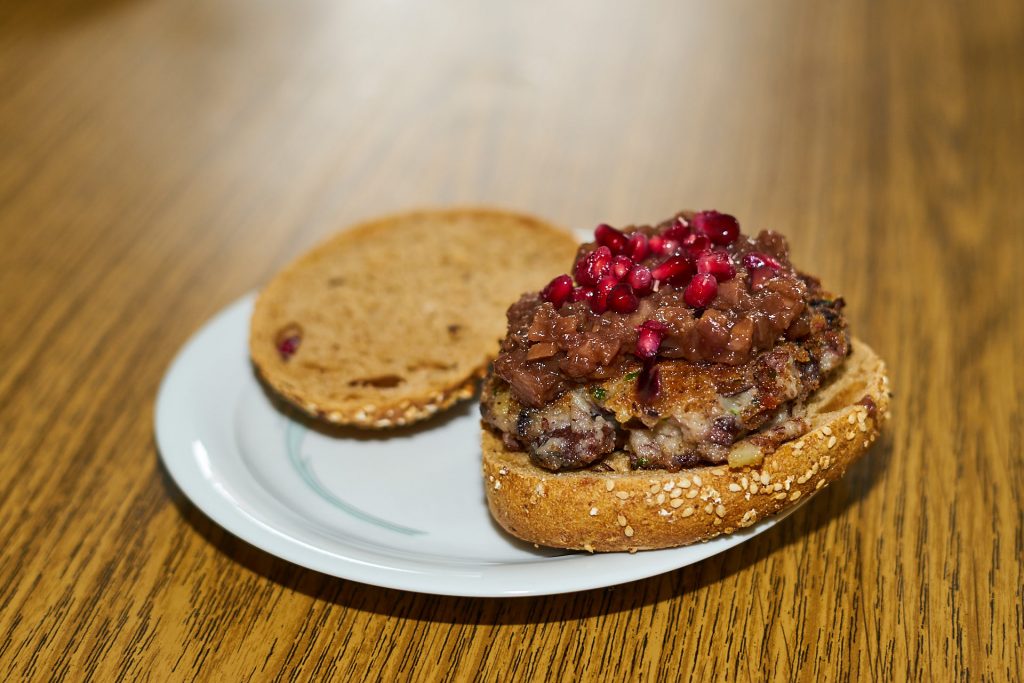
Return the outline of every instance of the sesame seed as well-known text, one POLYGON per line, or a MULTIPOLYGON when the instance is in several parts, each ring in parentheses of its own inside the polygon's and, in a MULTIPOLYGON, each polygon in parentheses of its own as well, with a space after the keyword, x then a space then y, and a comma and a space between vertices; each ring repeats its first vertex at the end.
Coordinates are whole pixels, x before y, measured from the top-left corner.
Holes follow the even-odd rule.
POLYGON ((821 430, 824 435, 828 436, 832 435, 832 431, 830 427, 827 425, 821 428, 821 430))
POLYGON ((686 478, 682 478, 679 482, 679 485, 683 488, 688 488, 692 485, 691 484, 690 480, 686 478))
POLYGON ((680 488, 674 488, 670 494, 670 497, 674 499, 678 498, 683 494, 683 490, 680 488))
POLYGON ((720 517, 724 517, 726 513, 726 509, 723 505, 719 504, 715 509, 715 514, 720 517))
POLYGON ((499 469, 499 474, 503 476, 508 474, 508 470, 509 471, 506 467, 503 467, 499 469))
POLYGON ((704 508, 704 512, 708 514, 712 514, 714 509, 714 504, 709 502, 704 508))
POLYGON ((741 487, 742 489, 746 489, 749 488, 749 482, 747 478, 746 477, 742 477, 740 481, 741 487))
POLYGON ((593 546, 589 543, 584 543, 583 548, 586 551, 591 553, 595 552, 593 546))
POLYGON ((719 526, 722 524, 722 520, 721 519, 716 517, 717 518, 714 518, 713 522, 715 526, 719 526))
POLYGON ((749 490, 751 494, 755 494, 758 493, 759 488, 757 484, 751 483, 749 490))
POLYGON ((662 504, 665 502, 666 498, 665 494, 662 492, 657 495, 656 500, 657 504, 662 504))
POLYGON ((793 450, 797 452, 801 451, 804 447, 804 442, 805 441, 801 440, 795 443, 793 447, 793 450))
POLYGON ((802 494, 801 490, 797 489, 793 490, 789 497, 789 500, 794 501, 800 498, 802 494))
POLYGON ((848 440, 852 440, 856 437, 856 432, 852 431, 851 430, 848 434, 847 432, 846 439, 848 440))
POLYGON ((809 475, 805 473, 799 477, 796 480, 798 484, 804 484, 807 480, 809 475))
POLYGON ((693 478, 693 482, 698 486, 702 486, 702 480, 700 476, 696 474, 693 478))
POLYGON ((779 492, 781 493, 777 493, 772 497, 777 500, 782 500, 786 499, 787 496, 785 492, 779 492))
POLYGON ((869 441, 865 440, 863 443, 863 447, 866 448, 870 445, 869 441))
POLYGON ((771 483, 771 478, 769 473, 765 471, 766 472, 762 472, 761 476, 761 480, 763 484, 767 486, 771 483))
POLYGON ((666 492, 672 491, 675 487, 675 483, 671 480, 664 484, 665 485, 661 488, 666 492))
POLYGON ((625 536, 630 537, 634 536, 634 531, 632 527, 630 526, 626 526, 624 530, 625 536))
POLYGON ((827 480, 823 479, 819 479, 815 487, 816 490, 820 489, 825 486, 827 480))
POLYGON ((546 493, 543 483, 538 483, 535 488, 536 494, 543 497, 546 493))
POLYGON ((859 423, 859 429, 862 433, 867 431, 867 427, 866 423, 862 421, 862 422, 859 423))
POLYGON ((653 483, 649 489, 650 494, 655 494, 659 492, 660 490, 660 485, 657 483, 653 483))
POLYGON ((827 448, 832 449, 835 445, 837 441, 837 440, 835 436, 830 436, 830 437, 827 443, 827 448))
POLYGON ((699 493, 700 492, 696 489, 692 489, 686 493, 685 497, 688 499, 692 499, 696 497, 699 493))
POLYGON ((592 507, 589 512, 590 516, 596 516, 599 512, 597 507, 592 507))
POLYGON ((774 491, 781 491, 784 485, 780 482, 776 482, 773 486, 774 491))
POLYGON ((628 499, 630 494, 624 491, 620 491, 615 494, 619 499, 624 500, 628 499))
POLYGON ((494 483, 494 489, 496 489, 496 490, 501 488, 501 482, 496 480, 494 483))
POLYGON ((848 423, 852 425, 857 421, 856 414, 857 413, 851 413, 848 418, 848 423))
POLYGON ((734 532, 735 530, 735 528, 731 527, 726 527, 724 531, 725 531, 726 534, 730 534, 734 532))
POLYGON ((627 521, 625 517, 622 515, 618 515, 617 518, 617 522, 619 526, 624 527, 627 525, 627 521))
POLYGON ((692 507, 687 507, 682 511, 681 516, 685 518, 690 516, 694 514, 694 508, 692 507))
POLYGON ((684 502, 682 499, 676 498, 671 501, 670 504, 672 508, 676 508, 680 507, 683 503, 684 502))
POLYGON ((725 473, 723 469, 719 468, 711 469, 711 473, 716 476, 723 476, 725 473))
POLYGON ((733 492, 738 492, 742 490, 744 488, 739 485, 740 484, 733 483, 728 484, 728 489, 733 492))
POLYGON ((615 485, 613 480, 609 479, 606 482, 605 487, 607 491, 612 491, 615 485))

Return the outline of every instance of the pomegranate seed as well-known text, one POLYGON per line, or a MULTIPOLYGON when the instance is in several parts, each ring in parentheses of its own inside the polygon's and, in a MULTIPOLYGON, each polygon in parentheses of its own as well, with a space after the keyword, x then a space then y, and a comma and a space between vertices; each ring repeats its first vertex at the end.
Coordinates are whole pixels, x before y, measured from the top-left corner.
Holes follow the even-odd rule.
POLYGON ((569 298, 573 291, 573 284, 570 276, 563 274, 553 279, 541 292, 541 299, 552 303, 556 309, 558 308, 569 298))
POLYGON ((730 261, 729 254, 722 250, 711 250, 704 253, 697 257, 697 268, 699 273, 708 273, 715 277, 716 281, 727 281, 735 276, 735 269, 730 261))
POLYGON ((607 299, 608 307, 612 310, 616 312, 625 314, 632 313, 637 310, 639 304, 639 300, 629 285, 625 283, 619 283, 610 292, 607 299))
POLYGON ((711 274, 707 273, 700 273, 695 275, 687 286, 684 292, 684 301, 690 306, 696 308, 704 308, 708 306, 715 297, 717 293, 717 282, 711 274))
POLYGON ((673 224, 661 234, 667 239, 675 240, 682 243, 686 238, 690 236, 691 232, 689 228, 685 223, 681 222, 677 219, 673 224))
POLYGON ((693 274, 693 267, 690 261, 686 257, 680 256, 674 256, 669 258, 651 270, 652 277, 656 280, 667 280, 679 276, 683 276, 687 277, 693 274))
POLYGON ((743 257, 743 264, 749 271, 753 271, 761 267, 768 266, 777 269, 781 269, 782 265, 778 260, 762 252, 750 252, 743 257))
POLYGON ((647 236, 640 232, 635 232, 629 237, 625 253, 636 262, 641 262, 648 254, 649 248, 647 236))
POLYGON ((277 349, 283 360, 288 360, 298 349, 302 338, 296 335, 292 335, 280 340, 277 345, 277 349))
POLYGON ((607 310, 608 306, 608 297, 612 289, 618 284, 618 280, 614 276, 608 275, 603 278, 598 284, 595 289, 593 297, 589 301, 591 310, 595 313, 599 315, 607 310))
POLYGON ((754 269, 750 275, 750 287, 752 291, 757 291, 763 288, 769 280, 775 277, 777 270, 769 266, 762 266, 754 269))
POLYGON ((694 228, 697 233, 707 235, 712 242, 719 245, 724 245, 732 243, 739 237, 739 223, 735 217, 715 211, 703 211, 695 215, 693 222, 694 228))
POLYGON ((611 264, 613 256, 610 249, 606 246, 600 246, 577 261, 574 274, 577 282, 582 285, 589 286, 595 286, 605 274, 611 264))
POLYGON ((570 299, 573 302, 577 302, 583 300, 589 300, 594 294, 594 289, 587 287, 576 287, 572 292, 570 299))
POLYGON ((652 358, 656 355, 666 330, 665 326, 658 321, 648 320, 639 327, 635 353, 638 357, 646 359, 652 358))
POLYGON ((620 255, 613 259, 610 272, 614 277, 620 281, 626 277, 632 269, 634 265, 634 263, 628 256, 620 255))
POLYGON ((659 235, 654 235, 649 240, 649 246, 652 253, 660 255, 672 255, 676 253, 680 247, 679 240, 669 239, 659 235))
POLYGON ((649 269, 645 266, 638 264, 628 273, 627 281, 637 295, 643 296, 651 292, 653 287, 653 278, 649 269))
POLYGON ((711 247, 711 240, 705 235, 691 234, 681 243, 686 252, 695 257, 702 253, 711 247))
POLYGON ((613 254, 617 254, 621 253, 625 250, 627 243, 627 239, 622 232, 606 224, 600 224, 595 230, 595 237, 598 243, 609 248, 613 254))

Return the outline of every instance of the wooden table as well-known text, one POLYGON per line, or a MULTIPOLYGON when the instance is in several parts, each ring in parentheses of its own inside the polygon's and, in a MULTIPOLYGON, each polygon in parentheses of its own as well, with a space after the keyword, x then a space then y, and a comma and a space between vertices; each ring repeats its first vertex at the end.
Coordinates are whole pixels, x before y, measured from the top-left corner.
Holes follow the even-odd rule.
POLYGON ((0 7, 0 679, 223 680, 408 678, 569 679, 587 674, 605 679, 1020 680, 1024 632, 1024 467, 1022 463, 1024 184, 1024 5, 1010 0, 982 3, 450 3, 49 0, 0 7), (895 392, 893 429, 847 477, 769 533, 693 567, 619 587, 541 599, 459 599, 410 594, 343 581, 293 566, 229 536, 186 500, 164 472, 154 445, 152 415, 158 383, 177 349, 202 322, 328 233, 354 220, 412 206, 495 202, 575 226, 657 220, 682 207, 728 209, 749 228, 773 226, 789 233, 797 259, 846 296, 852 327, 889 361, 895 392))

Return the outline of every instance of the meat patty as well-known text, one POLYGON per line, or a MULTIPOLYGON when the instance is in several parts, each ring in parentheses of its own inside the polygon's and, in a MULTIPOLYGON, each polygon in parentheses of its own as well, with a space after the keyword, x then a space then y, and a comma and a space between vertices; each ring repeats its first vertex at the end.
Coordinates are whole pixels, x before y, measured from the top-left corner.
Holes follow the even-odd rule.
POLYGON ((485 386, 482 402, 483 422, 502 434, 506 448, 528 451, 535 465, 551 470, 575 469, 592 465, 622 446, 626 449, 633 468, 675 470, 700 464, 725 462, 733 443, 756 432, 754 443, 766 453, 783 441, 800 436, 808 427, 801 418, 804 400, 842 363, 850 348, 841 311, 842 300, 818 299, 809 303, 815 310, 816 329, 798 341, 783 341, 741 365, 664 359, 645 369, 638 361, 623 364, 620 374, 601 382, 576 386, 538 409, 520 404, 506 382, 493 374, 485 386))

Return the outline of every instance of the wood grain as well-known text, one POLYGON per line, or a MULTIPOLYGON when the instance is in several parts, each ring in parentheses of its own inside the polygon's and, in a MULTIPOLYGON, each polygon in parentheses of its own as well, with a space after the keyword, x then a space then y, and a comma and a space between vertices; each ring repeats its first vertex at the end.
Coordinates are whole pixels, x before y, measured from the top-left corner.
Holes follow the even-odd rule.
POLYGON ((475 679, 914 680, 1008 681, 1024 677, 1024 506, 1022 315, 1020 265, 1024 258, 1024 5, 1008 0, 979 3, 740 3, 376 3, 129 0, 46 0, 0 5, 0 679, 115 680, 475 679), (176 349, 200 323, 321 237, 348 222, 409 206, 494 202, 576 226, 656 220, 681 207, 718 207, 754 226, 775 226, 789 233, 797 259, 846 296, 854 330, 889 361, 895 392, 893 429, 845 479, 768 534, 695 566, 634 584, 547 599, 475 600, 413 595, 337 580, 281 562, 227 535, 188 502, 163 473, 153 441, 151 414, 158 383, 176 349))

